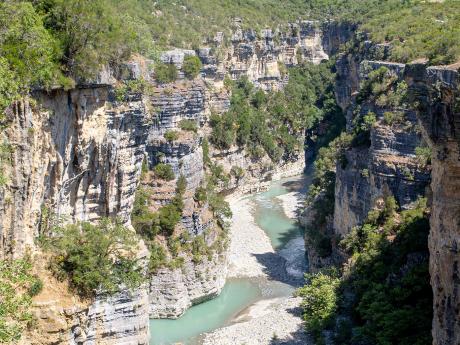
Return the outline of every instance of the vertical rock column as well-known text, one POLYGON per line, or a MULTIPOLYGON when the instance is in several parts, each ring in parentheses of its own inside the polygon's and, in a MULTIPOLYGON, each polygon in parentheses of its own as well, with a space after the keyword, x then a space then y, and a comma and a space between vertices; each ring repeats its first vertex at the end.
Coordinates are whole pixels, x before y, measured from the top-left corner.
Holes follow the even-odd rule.
POLYGON ((432 149, 432 202, 430 224, 431 228, 429 240, 430 258, 430 271, 434 297, 433 345, 451 345, 460 343, 460 216, 460 80, 457 66, 424 68, 420 66, 414 66, 411 77, 413 93, 418 97, 420 106, 419 113, 424 135, 432 149))

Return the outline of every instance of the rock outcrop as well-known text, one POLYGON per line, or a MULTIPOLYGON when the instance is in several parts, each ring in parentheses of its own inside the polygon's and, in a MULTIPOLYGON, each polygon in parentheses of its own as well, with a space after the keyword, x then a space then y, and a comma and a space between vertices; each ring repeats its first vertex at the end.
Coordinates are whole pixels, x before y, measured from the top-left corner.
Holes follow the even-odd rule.
POLYGON ((209 258, 205 258, 200 262, 195 262, 190 258, 186 258, 182 268, 172 269, 162 268, 154 277, 150 283, 150 292, 149 296, 150 308, 150 317, 155 318, 176 318, 180 316, 191 306, 213 298, 219 295, 226 281, 227 269, 227 258, 226 253, 215 253, 209 258))
MULTIPOLYGON (((389 196, 394 196, 399 206, 404 209, 412 203, 419 197, 425 195, 425 187, 430 183, 430 169, 417 161, 416 148, 422 145, 422 139, 415 112, 410 108, 404 105, 383 104, 378 100, 372 99, 359 103, 353 98, 346 110, 349 115, 352 123, 357 117, 371 113, 375 114, 375 122, 370 130, 370 143, 356 146, 352 144, 352 148, 346 151, 344 160, 337 165, 336 189, 335 196, 334 229, 336 234, 343 236, 350 232, 353 227, 362 223, 371 209, 381 200, 389 196), (389 114, 398 114, 399 119, 390 123, 385 117, 389 114)), ((395 83, 404 82, 404 65, 384 62, 377 62, 364 60, 360 65, 358 80, 362 83, 371 72, 383 67, 396 79, 395 83)))
POLYGON ((5 134, 9 143, 15 147, 11 157, 11 165, 7 172, 10 181, 0 197, 0 208, 2 215, 0 226, 0 253, 18 256, 23 255, 27 247, 34 248, 34 240, 40 232, 42 212, 44 208, 68 222, 83 221, 94 221, 104 217, 119 217, 128 224, 140 172, 148 131, 147 116, 144 104, 141 97, 133 97, 130 102, 123 104, 114 103, 110 88, 106 85, 98 85, 92 87, 77 89, 66 92, 60 90, 35 95, 40 108, 34 107, 26 102, 17 105, 9 114, 10 124, 5 134))
POLYGON ((458 271, 460 256, 458 248, 459 244, 460 228, 460 86, 459 65, 443 67, 428 67, 415 64, 409 66, 406 77, 413 93, 419 103, 417 114, 421 124, 424 137, 432 149, 432 179, 431 188, 432 194, 429 243, 431 284, 433 288, 433 300, 434 315, 432 332, 434 345, 456 344, 460 342, 459 310, 460 302, 458 271))

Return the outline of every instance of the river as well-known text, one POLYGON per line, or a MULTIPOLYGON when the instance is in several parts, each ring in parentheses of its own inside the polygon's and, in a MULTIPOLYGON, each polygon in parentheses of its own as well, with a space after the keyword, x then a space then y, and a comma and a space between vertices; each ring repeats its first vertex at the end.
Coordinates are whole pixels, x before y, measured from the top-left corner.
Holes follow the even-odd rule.
MULTIPOLYGON (((236 248, 233 261, 244 259, 243 251, 257 260, 257 264, 263 270, 263 274, 241 273, 231 274, 221 294, 217 298, 192 307, 181 317, 176 320, 151 320, 150 326, 151 332, 151 340, 150 345, 167 345, 179 343, 187 345, 198 345, 203 343, 204 334, 231 325, 249 320, 257 314, 255 310, 266 302, 289 297, 301 281, 306 265, 303 241, 303 231, 297 224, 292 214, 296 203, 302 200, 309 182, 305 176, 280 180, 272 183, 268 190, 242 198, 236 201, 230 201, 234 215, 233 224, 244 223, 248 220, 243 217, 250 217, 255 226, 263 230, 269 242, 270 251, 262 250, 257 255, 257 250, 241 248, 236 248), (250 209, 250 213, 244 214, 247 205, 250 209), (280 262, 280 256, 285 259, 280 262)), ((234 265, 251 266, 251 263, 243 262, 234 265)), ((257 236, 255 241, 264 241, 263 236, 257 236)))

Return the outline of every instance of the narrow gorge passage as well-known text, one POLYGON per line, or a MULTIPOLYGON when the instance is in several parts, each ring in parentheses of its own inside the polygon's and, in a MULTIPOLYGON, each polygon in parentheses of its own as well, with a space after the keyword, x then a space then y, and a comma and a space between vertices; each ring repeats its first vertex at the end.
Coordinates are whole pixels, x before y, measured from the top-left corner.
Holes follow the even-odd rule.
POLYGON ((299 302, 290 296, 301 281, 306 267, 305 253, 302 229, 295 223, 297 205, 303 200, 309 181, 304 175, 273 182, 268 190, 250 196, 230 197, 229 201, 233 212, 229 261, 229 272, 227 282, 219 297, 191 308, 178 320, 151 320, 150 328, 151 334, 151 345, 166 345, 180 343, 188 345, 208 344, 253 343, 261 344, 268 343, 274 334, 282 338, 287 337, 300 326, 301 318, 288 313, 287 308, 299 302), (266 341, 257 335, 258 331, 265 333, 266 341), (257 322, 263 322, 264 328, 257 327, 257 322), (280 312, 286 314, 286 318, 280 317, 280 312))

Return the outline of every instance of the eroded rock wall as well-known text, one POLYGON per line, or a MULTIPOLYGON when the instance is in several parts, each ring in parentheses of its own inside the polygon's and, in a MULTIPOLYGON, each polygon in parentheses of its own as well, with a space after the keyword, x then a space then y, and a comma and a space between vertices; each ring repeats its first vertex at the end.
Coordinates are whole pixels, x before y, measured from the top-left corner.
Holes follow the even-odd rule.
POLYGON ((6 172, 10 179, 0 198, 0 209, 3 214, 0 225, 0 248, 3 254, 23 255, 27 247, 34 248, 34 240, 40 231, 42 211, 45 208, 67 222, 84 221, 94 221, 104 217, 119 217, 128 224, 140 172, 148 130, 147 117, 144 104, 141 97, 133 97, 130 102, 118 105, 112 102, 111 90, 106 84, 94 87, 77 89, 66 92, 58 90, 49 94, 41 93, 37 95, 38 106, 32 107, 26 102, 17 105, 9 114, 10 125, 5 132, 7 140, 14 148, 11 157, 11 164, 6 172))
MULTIPOLYGON (((407 207, 421 196, 425 195, 425 189, 430 181, 430 169, 417 161, 416 148, 422 145, 422 138, 416 115, 413 109, 402 106, 383 104, 375 100, 366 100, 358 104, 354 97, 346 110, 350 114, 351 124, 356 117, 371 113, 375 114, 376 120, 370 131, 370 142, 353 146, 345 152, 345 158, 337 166, 335 198, 334 227, 335 233, 343 236, 349 233, 353 227, 362 223, 371 209, 388 196, 394 196, 399 206, 403 209, 407 207), (398 113, 401 119, 394 123, 388 123, 385 117, 385 113, 398 113)), ((371 72, 383 67, 387 69, 399 82, 404 82, 405 66, 401 64, 371 61, 364 60, 360 65, 358 80, 364 81, 371 72)), ((349 131, 354 130, 352 125, 349 131)))
POLYGON ((432 179, 431 186, 432 194, 429 243, 431 284, 433 288, 433 303, 434 313, 432 334, 434 345, 447 345, 460 343, 460 335, 459 316, 460 302, 458 268, 460 257, 458 248, 460 237, 460 87, 459 65, 443 67, 432 67, 426 68, 422 65, 413 64, 408 70, 407 77, 414 95, 419 102, 418 115, 424 136, 432 148, 432 179))
MULTIPOLYGON (((65 222, 89 221, 93 222, 105 217, 118 217, 128 224, 143 160, 149 124, 145 104, 139 95, 131 95, 128 102, 118 103, 113 100, 113 90, 109 85, 99 84, 67 91, 60 90, 36 93, 34 101, 18 103, 8 113, 9 125, 3 135, 13 149, 6 171, 9 180, 0 195, 0 256, 20 257, 27 253, 41 256, 35 241, 38 235, 46 231, 50 217, 58 217, 65 222)), ((147 344, 149 336, 148 321, 148 302, 146 289, 140 288, 132 293, 123 291, 111 297, 99 296, 87 306, 75 303, 74 307, 66 308, 59 292, 46 292, 47 300, 34 304, 34 312, 42 327, 40 335, 24 341, 36 344, 147 344)))

